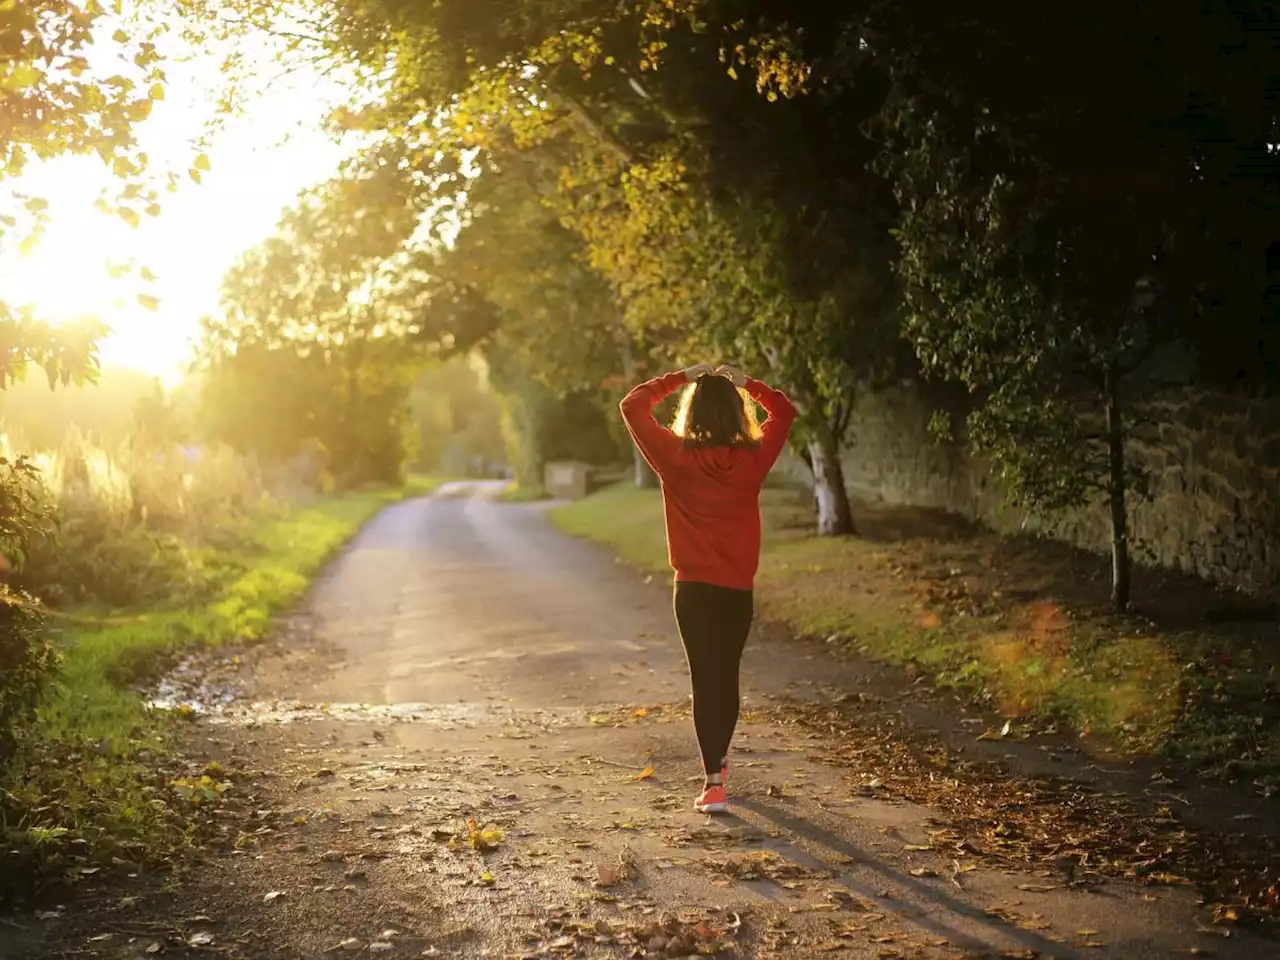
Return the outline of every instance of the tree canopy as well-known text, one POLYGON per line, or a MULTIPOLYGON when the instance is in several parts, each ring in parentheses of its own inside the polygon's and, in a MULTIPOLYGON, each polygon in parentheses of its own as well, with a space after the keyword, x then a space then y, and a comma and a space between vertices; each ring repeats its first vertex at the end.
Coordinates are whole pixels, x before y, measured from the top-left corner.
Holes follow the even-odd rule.
MULTIPOLYGON (((1276 11, 1264 3, 1088 2, 1058 12, 1050 38, 1041 12, 1007 2, 975 11, 880 0, 824 9, 768 3, 661 0, 622 5, 597 2, 310 0, 311 33, 296 42, 360 67, 367 81, 332 119, 336 129, 363 129, 380 143, 363 162, 398 183, 386 192, 357 190, 403 248, 385 261, 395 284, 408 276, 429 340, 491 344, 522 377, 592 380, 710 356, 745 364, 791 391, 803 410, 795 444, 814 470, 823 533, 853 530, 841 468, 857 391, 912 374, 964 385, 971 399, 963 438, 995 460, 1016 499, 1047 512, 1102 498, 1113 511, 1117 604, 1127 596, 1126 498, 1142 486, 1125 455, 1132 403, 1147 376, 1145 363, 1162 344, 1177 341, 1197 350, 1203 375, 1266 386, 1275 373, 1278 153, 1276 11), (415 217, 440 243, 408 240, 415 217)), ((272 3, 244 0, 248 23, 270 26, 272 3)))

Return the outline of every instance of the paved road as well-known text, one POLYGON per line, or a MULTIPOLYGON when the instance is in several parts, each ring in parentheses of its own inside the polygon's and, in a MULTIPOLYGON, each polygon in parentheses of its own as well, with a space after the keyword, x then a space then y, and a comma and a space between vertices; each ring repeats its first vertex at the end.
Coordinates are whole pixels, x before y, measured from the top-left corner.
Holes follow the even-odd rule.
MULTIPOLYGON (((241 790, 252 828, 240 826, 233 852, 212 859, 189 881, 175 908, 185 937, 204 929, 230 956, 303 959, 334 949, 411 956, 675 957, 732 943, 738 956, 895 958, 1020 957, 1166 957, 1198 948, 1220 957, 1271 958, 1272 946, 1196 933, 1194 897, 1181 887, 1073 889, 1046 875, 965 869, 926 848, 934 812, 885 797, 831 760, 835 751, 821 737, 762 708, 742 728, 731 776, 736 815, 711 822, 689 809, 699 778, 688 713, 683 658, 675 639, 666 594, 595 548, 558 535, 536 506, 497 503, 495 484, 460 484, 389 509, 374 521, 323 578, 290 638, 257 663, 252 698, 209 727, 211 748, 264 774, 241 790), (466 820, 499 831, 472 835, 466 820)), ((792 643, 754 639, 746 663, 748 707, 767 707, 771 696, 829 680, 839 669, 792 643)), ((94 946, 99 956, 139 955, 150 943, 140 936, 126 946, 94 946)))

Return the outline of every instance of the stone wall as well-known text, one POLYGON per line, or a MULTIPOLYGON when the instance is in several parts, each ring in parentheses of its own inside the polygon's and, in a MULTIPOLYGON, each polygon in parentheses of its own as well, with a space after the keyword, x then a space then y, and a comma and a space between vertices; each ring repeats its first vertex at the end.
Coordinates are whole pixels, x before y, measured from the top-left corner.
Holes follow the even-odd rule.
MULTIPOLYGON (((1164 388, 1143 406, 1155 425, 1128 445, 1133 461, 1151 471, 1151 497, 1130 510, 1136 560, 1190 572, 1267 597, 1280 599, 1280 399, 1252 400, 1190 387, 1164 388)), ((1063 515, 1053 527, 1007 505, 998 479, 988 464, 966 455, 957 444, 935 442, 928 429, 933 410, 950 406, 945 396, 927 396, 915 384, 863 396, 858 403, 844 464, 847 483, 858 497, 948 510, 1002 531, 1039 530, 1090 550, 1109 550, 1109 522, 1103 505, 1063 515)), ((802 463, 785 468, 802 477, 802 463)))

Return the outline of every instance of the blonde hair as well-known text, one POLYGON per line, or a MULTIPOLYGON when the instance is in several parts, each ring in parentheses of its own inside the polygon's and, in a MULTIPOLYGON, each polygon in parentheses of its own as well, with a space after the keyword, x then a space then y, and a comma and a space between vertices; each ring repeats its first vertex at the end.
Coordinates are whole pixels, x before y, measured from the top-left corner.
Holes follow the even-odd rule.
POLYGON ((753 446, 759 443, 762 433, 759 424, 754 400, 724 376, 707 373, 685 388, 672 423, 672 431, 690 448, 710 446, 753 446))

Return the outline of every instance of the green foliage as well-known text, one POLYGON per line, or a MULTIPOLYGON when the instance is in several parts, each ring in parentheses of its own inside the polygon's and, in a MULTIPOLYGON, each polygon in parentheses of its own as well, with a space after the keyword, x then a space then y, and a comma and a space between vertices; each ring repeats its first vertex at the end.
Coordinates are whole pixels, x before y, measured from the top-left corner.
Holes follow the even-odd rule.
POLYGON ((501 425, 502 408, 500 398, 484 381, 476 359, 469 357, 458 357, 445 362, 431 365, 419 378, 410 395, 410 423, 416 439, 416 465, 420 469, 455 475, 466 475, 475 460, 491 463, 505 461, 505 445, 501 425))
POLYGON ((224 280, 225 317, 207 319, 201 353, 205 387, 201 402, 207 434, 273 465, 314 449, 325 459, 334 482, 347 489, 371 482, 398 483, 408 456, 407 394, 426 354, 413 346, 421 331, 421 309, 416 303, 417 278, 410 269, 391 260, 413 233, 417 219, 406 197, 414 187, 375 165, 367 176, 335 180, 310 192, 282 218, 277 235, 248 253, 224 280), (376 211, 371 217, 357 216, 363 209, 376 211), (277 415, 262 417, 265 408, 277 415))
POLYGON ((221 518, 220 532, 202 552, 208 587, 200 597, 175 597, 158 609, 146 606, 109 617, 88 609, 63 622, 65 653, 54 683, 45 687, 36 724, 25 729, 14 753, 0 767, 0 844, 0 900, 79 873, 80 868, 110 871, 127 862, 130 870, 162 865, 166 854, 189 843, 193 827, 187 804, 206 798, 211 783, 202 777, 173 777, 169 753, 182 712, 148 710, 135 687, 182 651, 262 639, 274 615, 299 599, 319 566, 377 510, 402 496, 430 491, 437 481, 419 477, 408 487, 329 497, 305 503, 270 503, 241 519, 221 518))
MULTIPOLYGON (((98 204, 136 225, 143 213, 158 213, 157 189, 145 179, 147 156, 136 147, 135 126, 149 116, 154 101, 163 97, 165 77, 155 40, 168 28, 163 21, 109 33, 104 28, 113 17, 101 3, 74 5, 57 0, 23 0, 0 9, 0 32, 4 37, 4 60, 0 72, 0 97, 5 103, 5 130, 0 142, 0 184, 13 188, 0 212, 0 245, 26 252, 38 242, 46 227, 48 201, 21 189, 20 178, 30 163, 64 155, 97 155, 120 181, 119 196, 101 198, 98 204), (105 76, 101 66, 115 59, 118 72, 105 76)), ((54 327, 29 307, 0 300, 0 391, 23 379, 32 367, 43 370, 50 385, 82 383, 96 374, 95 342, 106 330, 95 319, 54 327)))
MULTIPOLYGON (((1062 551, 980 532, 958 539, 953 528, 936 541, 917 513, 881 508, 888 538, 814 538, 802 525, 804 506, 793 492, 766 490, 762 498, 763 548, 757 596, 762 614, 804 636, 823 638, 838 652, 847 645, 863 657, 906 669, 1031 726, 1043 724, 1076 731, 1085 750, 1094 744, 1149 756, 1225 780, 1251 779, 1268 794, 1280 783, 1280 738, 1275 691, 1280 665, 1270 634, 1261 624, 1208 627, 1198 615, 1181 622, 1188 609, 1212 594, 1188 594, 1186 582, 1173 582, 1159 598, 1159 628, 1112 616, 1092 603, 1064 604, 1063 597, 1080 596, 1078 564, 1062 551), (943 590, 911 575, 910 571, 964 570, 943 590), (1011 578, 1026 585, 1019 600, 986 588, 1011 578)), ((660 496, 620 484, 551 511, 551 519, 566 533, 605 544, 626 561, 656 575, 668 570, 660 496)))
POLYGON ((543 381, 529 375, 519 361, 497 348, 489 351, 491 359, 491 377, 503 400, 503 429, 507 442, 507 451, 518 487, 537 488, 543 486, 545 463, 556 460, 575 460, 598 464, 616 462, 620 453, 616 435, 610 429, 611 409, 603 409, 598 394, 579 391, 559 395, 543 381))
MULTIPOLYGON (((33 378, 13 385, 0 393, 0 424, 14 447, 25 450, 48 450, 58 447, 73 429, 92 442, 113 448, 126 441, 138 428, 138 409, 161 388, 151 376, 138 371, 109 367, 102 370, 94 383, 50 390, 45 378, 33 378)), ((166 398, 165 403, 174 406, 174 400, 166 398)), ((175 410, 178 420, 184 416, 175 410)))
MULTIPOLYGON (((967 432, 972 445, 995 460, 1016 502, 1051 512, 1103 500, 1111 508, 1114 600, 1122 608, 1128 601, 1127 503, 1142 487, 1127 458, 1128 402, 1143 386, 1145 362, 1163 345, 1179 337, 1195 337, 1213 291, 1244 279, 1204 252, 1203 236, 1236 206, 1241 189, 1265 205, 1267 169, 1273 178, 1278 163, 1256 151, 1271 120, 1241 115, 1231 97, 1261 92, 1266 84, 1255 70, 1265 57, 1233 77, 1218 42, 1233 30, 1236 13, 1131 3, 1090 14, 1091 6, 1075 7, 1058 23, 1056 44, 1042 50, 1043 23, 1027 10, 1011 10, 995 23, 978 23, 959 10, 928 18, 926 29, 898 8, 882 7, 869 19, 866 44, 894 82, 876 124, 886 146, 874 163, 891 179, 902 211, 897 225, 906 330, 927 373, 966 384, 976 401, 967 432), (1069 53, 1078 41, 1090 44, 1090 69, 1081 75, 1069 53), (1237 129, 1236 147, 1223 150, 1222 130, 1237 129)), ((1250 254, 1263 260, 1266 241, 1253 244, 1250 254)))
MULTIPOLYGON (((6 585, 0 587, 0 765, 6 761, 32 718, 40 691, 55 662, 55 656, 34 598, 22 591, 14 592, 6 585)), ((0 457, 0 558, 6 558, 6 573, 11 565, 26 566, 33 551, 50 534, 52 521, 51 513, 42 502, 38 471, 28 458, 0 457)))
MULTIPOLYGON (((1125 500, 1136 482, 1124 456, 1128 401, 1144 360, 1171 335, 1189 333, 1219 364, 1270 340, 1252 321, 1233 324, 1232 348, 1207 335, 1228 315, 1277 317, 1269 222, 1276 212, 1275 51, 1259 41, 1259 17, 1243 7, 1205 9, 1147 2, 1076 5, 1061 18, 1062 42, 1045 52, 1042 18, 1015 4, 978 19, 962 7, 938 13, 916 0, 795 11, 759 3, 487 3, 330 0, 319 44, 330 56, 351 58, 377 78, 334 118, 335 127, 380 134, 366 161, 400 183, 385 196, 366 191, 361 221, 393 222, 407 204, 428 218, 449 209, 463 222, 456 246, 415 259, 437 328, 504 346, 534 379, 565 367, 608 383, 615 338, 627 380, 673 361, 728 358, 781 383, 802 407, 796 437, 821 489, 817 502, 835 504, 832 532, 850 530, 840 459, 855 392, 924 368, 930 375, 968 385, 977 407, 965 436, 1000 465, 1014 497, 1044 511, 1079 505, 1105 489, 1123 548, 1125 500), (1081 73, 1078 49, 1091 49, 1090 69, 1081 73)), ((258 18, 271 4, 244 0, 258 18)))
POLYGON ((26 594, 0 596, 0 766, 7 762, 34 717, 41 690, 56 665, 57 658, 49 640, 44 619, 36 610, 34 598, 26 594))
MULTIPOLYGON (((0 140, 0 184, 10 188, 0 216, 0 246, 27 252, 39 240, 47 221, 48 201, 23 191, 17 181, 29 163, 68 154, 96 154, 121 181, 121 193, 113 200, 103 197, 99 204, 136 224, 142 212, 158 212, 155 188, 143 181, 147 158, 136 146, 133 127, 149 115, 153 101, 162 97, 164 76, 154 40, 164 29, 163 25, 132 33, 119 28, 108 37, 102 29, 110 15, 102 4, 72 5, 56 0, 29 0, 0 7, 4 54, 0 70, 0 100, 4 105, 4 133, 0 140), (128 66, 109 78, 97 73, 86 52, 95 41, 98 50, 119 54, 128 66)), ((35 368, 42 371, 49 387, 91 383, 97 376, 96 340, 105 333, 105 326, 93 319, 53 326, 29 306, 0 300, 0 392, 20 382, 35 368)), ((37 616, 0 596, 0 662, 0 730, 10 739, 29 707, 52 660, 37 616)), ((0 550, 24 565, 40 537, 45 512, 34 492, 35 478, 27 461, 6 459, 0 465, 0 550)))

